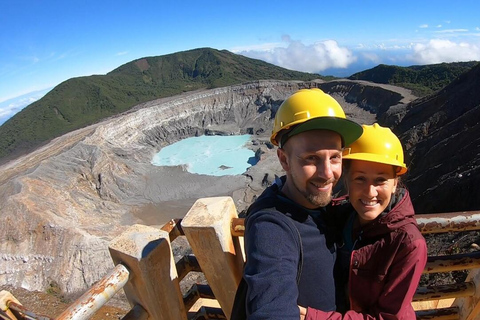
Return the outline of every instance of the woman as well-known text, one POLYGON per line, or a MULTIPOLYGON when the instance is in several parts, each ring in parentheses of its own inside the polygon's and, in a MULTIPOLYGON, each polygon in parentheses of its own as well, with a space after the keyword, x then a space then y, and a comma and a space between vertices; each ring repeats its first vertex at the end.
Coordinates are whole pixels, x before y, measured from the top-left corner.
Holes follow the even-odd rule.
POLYGON ((427 250, 425 240, 419 231, 414 216, 414 211, 408 191, 399 184, 399 177, 408 171, 403 161, 403 150, 399 139, 387 128, 376 125, 363 125, 364 134, 345 151, 343 159, 346 186, 348 190, 348 196, 334 201, 335 214, 348 212, 343 231, 344 246, 338 252, 338 263, 342 264, 342 253, 347 252, 348 261, 342 279, 348 279, 349 309, 346 313, 326 312, 310 308, 301 308, 301 317, 308 320, 331 319, 417 319, 411 303, 427 260, 427 250))

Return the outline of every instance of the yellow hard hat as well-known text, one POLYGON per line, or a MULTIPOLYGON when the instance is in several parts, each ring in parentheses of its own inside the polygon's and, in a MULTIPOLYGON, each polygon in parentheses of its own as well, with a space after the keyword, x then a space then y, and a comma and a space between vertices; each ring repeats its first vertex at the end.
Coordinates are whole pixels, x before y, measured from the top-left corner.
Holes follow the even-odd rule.
POLYGON ((322 129, 334 131, 342 137, 343 146, 351 143, 361 136, 363 129, 359 124, 347 119, 341 106, 334 98, 317 88, 311 89, 302 89, 294 93, 283 102, 277 111, 270 140, 274 145, 282 147, 285 142, 292 136, 308 130, 322 129))
POLYGON ((345 149, 343 155, 343 159, 361 160, 380 163, 392 165, 397 167, 397 175, 402 175, 407 172, 407 168, 404 162, 404 155, 402 146, 400 141, 398 138, 389 128, 383 127, 376 123, 372 125, 363 125, 363 133, 361 137, 345 149))

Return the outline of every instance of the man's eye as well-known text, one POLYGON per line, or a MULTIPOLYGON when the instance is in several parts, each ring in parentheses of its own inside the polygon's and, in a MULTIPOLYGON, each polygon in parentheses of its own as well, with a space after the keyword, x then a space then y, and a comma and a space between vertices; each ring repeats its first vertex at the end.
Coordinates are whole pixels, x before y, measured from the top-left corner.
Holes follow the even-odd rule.
POLYGON ((332 156, 331 160, 335 162, 340 161, 342 158, 341 154, 337 154, 337 155, 332 156))

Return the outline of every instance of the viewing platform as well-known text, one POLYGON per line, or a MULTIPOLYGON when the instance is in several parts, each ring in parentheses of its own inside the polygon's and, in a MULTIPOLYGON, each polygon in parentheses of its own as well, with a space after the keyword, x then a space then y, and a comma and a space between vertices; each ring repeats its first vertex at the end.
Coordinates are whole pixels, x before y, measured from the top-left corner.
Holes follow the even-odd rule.
MULTIPOLYGON (((172 220, 159 229, 151 226, 134 225, 110 242, 109 249, 114 265, 112 270, 61 313, 55 320, 89 319, 122 288, 132 309, 122 319, 188 320, 229 319, 236 290, 241 278, 245 255, 243 248, 244 219, 238 217, 234 201, 229 197, 199 198, 183 219, 172 220), (171 242, 181 236, 185 236, 194 254, 184 256, 175 263, 171 242), (180 282, 189 272, 202 272, 208 284, 194 284, 186 294, 181 293, 180 282)), ((439 256, 429 256, 424 273, 448 273, 454 271, 469 270, 465 282, 444 285, 419 287, 412 303, 419 319, 456 320, 480 320, 480 251, 439 256)), ((433 214, 417 214, 416 218, 421 232, 426 235, 431 234, 480 230, 480 211, 433 214)), ((0 295, 0 319, 26 319, 51 320, 49 316, 35 314, 8 292, 2 291, 0 295)))

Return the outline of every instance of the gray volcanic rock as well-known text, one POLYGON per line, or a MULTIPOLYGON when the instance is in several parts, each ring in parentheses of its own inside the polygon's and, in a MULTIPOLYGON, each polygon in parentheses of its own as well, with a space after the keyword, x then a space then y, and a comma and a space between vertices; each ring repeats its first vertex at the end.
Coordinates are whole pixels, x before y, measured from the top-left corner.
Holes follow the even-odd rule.
POLYGON ((407 162, 411 169, 408 173, 406 183, 410 190, 416 210, 420 213, 450 212, 476 210, 480 210, 480 199, 478 189, 480 181, 480 64, 468 71, 438 93, 415 101, 397 110, 398 119, 402 119, 394 129, 399 135, 407 150, 407 162))
POLYGON ((276 158, 276 152, 269 140, 274 115, 282 101, 299 88, 320 87, 337 98, 350 118, 362 122, 372 123, 376 118, 375 112, 412 99, 397 93, 403 90, 393 87, 385 88, 372 84, 344 80, 332 82, 259 81, 242 85, 185 94, 142 104, 126 113, 60 137, 32 153, 1 166, 0 189, 0 285, 7 284, 32 290, 44 290, 52 283, 57 283, 64 292, 84 291, 114 266, 108 252, 108 242, 134 223, 162 225, 173 217, 182 218, 197 198, 213 196, 232 196, 239 211, 244 210, 265 187, 271 184, 276 176, 283 174, 276 158), (254 134, 250 146, 260 161, 243 175, 218 177, 190 174, 181 167, 156 167, 151 164, 152 156, 163 147, 184 138, 206 134, 246 134, 254 134))

